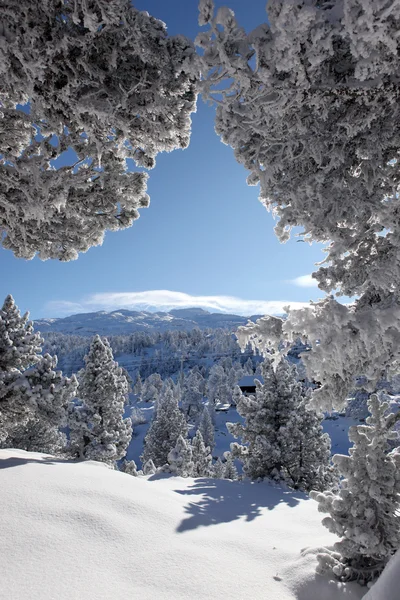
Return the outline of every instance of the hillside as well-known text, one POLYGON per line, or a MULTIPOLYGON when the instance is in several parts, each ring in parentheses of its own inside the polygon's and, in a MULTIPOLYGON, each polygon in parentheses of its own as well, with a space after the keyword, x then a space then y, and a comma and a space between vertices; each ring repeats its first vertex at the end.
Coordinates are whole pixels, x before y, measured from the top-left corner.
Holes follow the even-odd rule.
POLYGON ((356 584, 342 584, 314 574, 316 562, 313 552, 303 550, 333 543, 334 538, 322 525, 315 503, 303 494, 269 484, 218 480, 163 477, 133 477, 111 470, 99 463, 74 463, 38 454, 14 450, 1 450, 0 455, 2 474, 0 523, 1 527, 2 584, 3 598, 19 600, 39 600, 55 598, 59 600, 125 600, 129 598, 177 600, 200 598, 214 599, 329 600, 360 600, 367 591, 356 584))
POLYGON ((211 313, 205 310, 197 308, 190 308, 186 309, 177 309, 165 312, 131 311, 122 309, 117 311, 109 312, 102 311, 78 314, 60 318, 38 319, 34 321, 35 328, 44 333, 53 332, 68 334, 74 334, 83 336, 128 334, 140 331, 150 333, 158 331, 177 330, 189 331, 198 328, 202 329, 213 328, 223 328, 233 331, 239 326, 247 323, 248 319, 257 319, 260 315, 255 315, 247 317, 222 313, 211 313))

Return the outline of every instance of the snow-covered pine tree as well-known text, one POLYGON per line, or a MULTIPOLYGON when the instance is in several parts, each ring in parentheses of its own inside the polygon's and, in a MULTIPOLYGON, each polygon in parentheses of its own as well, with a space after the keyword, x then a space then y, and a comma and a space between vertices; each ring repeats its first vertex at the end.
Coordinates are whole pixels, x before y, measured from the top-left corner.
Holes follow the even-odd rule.
POLYGON ((243 396, 238 400, 237 411, 244 419, 244 423, 227 423, 228 430, 234 435, 242 439, 244 446, 235 443, 230 446, 233 456, 242 459, 244 474, 253 479, 268 477, 285 479, 291 486, 307 489, 325 489, 332 481, 330 461, 330 440, 328 434, 323 434, 321 424, 323 418, 309 408, 308 399, 303 392, 301 383, 297 382, 296 369, 283 359, 279 362, 274 372, 272 360, 267 357, 261 366, 264 384, 256 380, 256 396, 243 396))
POLYGON ((242 392, 238 384, 234 388, 232 396, 231 405, 233 406, 237 406, 237 405, 240 400, 242 396, 242 392))
POLYGON ((231 452, 226 452, 224 453, 225 463, 223 463, 223 478, 226 479, 234 480, 238 479, 238 474, 236 466, 235 466, 231 452))
POLYGON ((374 580, 380 573, 390 558, 400 546, 400 453, 396 450, 389 452, 389 441, 395 435, 390 429, 393 414, 388 415, 389 403, 380 401, 377 394, 372 394, 368 402, 369 409, 371 416, 367 418, 366 424, 350 427, 349 438, 354 444, 348 455, 335 455, 332 459, 343 477, 338 494, 329 491, 322 493, 312 492, 310 496, 318 502, 320 511, 331 515, 323 519, 323 524, 333 533, 342 539, 334 545, 334 551, 321 553, 318 557, 320 573, 331 569, 342 580, 358 580, 361 584, 374 580))
POLYGON ((201 413, 203 408, 203 397, 198 385, 198 377, 191 371, 185 380, 181 401, 182 409, 189 419, 196 420, 201 413))
POLYGON ((71 451, 80 458, 95 460, 112 464, 124 457, 132 436, 132 426, 130 418, 124 419, 124 413, 129 388, 127 380, 117 362, 114 361, 112 351, 107 339, 102 339, 97 335, 92 341, 88 354, 85 358, 86 365, 79 374, 79 395, 80 403, 71 407, 69 418, 71 451))
POLYGON ((143 465, 143 474, 149 476, 155 474, 157 470, 156 467, 151 459, 148 459, 143 465))
POLYGON ((187 477, 192 475, 194 467, 192 459, 192 450, 189 440, 180 435, 177 440, 175 447, 168 452, 169 471, 175 475, 183 477, 187 477))
POLYGON ((2 30, 7 41, 0 49, 1 106, 0 131, 0 182, 1 244, 20 257, 31 258, 38 252, 41 258, 75 259, 78 253, 102 242, 105 231, 129 227, 139 215, 138 209, 148 206, 149 199, 146 193, 147 174, 126 169, 126 157, 130 158, 140 167, 152 169, 157 153, 187 147, 190 137, 191 115, 196 105, 195 85, 199 70, 193 43, 183 36, 168 37, 165 24, 133 6, 129 0, 90 0, 83 2, 60 2, 32 0, 2 0, 2 30), (52 161, 71 148, 75 151, 75 164, 56 169, 52 161), (29 102, 29 115, 15 108, 18 104, 29 102))
POLYGON ((120 467, 120 471, 129 475, 134 476, 138 476, 137 467, 137 466, 134 460, 128 460, 124 459, 120 467))
POLYGON ((171 389, 169 388, 159 398, 157 404, 157 408, 144 441, 144 447, 141 459, 143 464, 147 462, 151 459, 154 463, 156 467, 163 467, 167 462, 169 453, 176 445, 179 435, 186 439, 188 430, 185 418, 171 389))
POLYGON ((219 456, 217 460, 214 464, 212 470, 212 477, 218 479, 223 479, 224 477, 224 465, 219 456))
POLYGON ((133 389, 134 393, 139 401, 141 400, 142 388, 142 382, 141 378, 140 373, 138 373, 135 384, 133 389))
POLYGON ((201 431, 198 429, 191 443, 192 451, 192 460, 193 464, 192 477, 205 477, 210 476, 212 469, 212 456, 209 447, 205 445, 201 431))
POLYGON ((67 404, 75 394, 77 385, 75 377, 70 379, 63 377, 61 371, 55 371, 58 359, 49 355, 40 356, 42 340, 39 333, 34 332, 28 313, 21 317, 20 313, 11 295, 7 297, 0 312, 0 440, 2 445, 18 447, 23 449, 53 452, 59 451, 63 444, 63 438, 59 432, 59 428, 65 425, 67 404))
POLYGON ((198 428, 201 433, 203 440, 205 445, 210 448, 210 452, 212 453, 215 445, 215 432, 210 413, 208 406, 204 406, 200 419, 198 428))

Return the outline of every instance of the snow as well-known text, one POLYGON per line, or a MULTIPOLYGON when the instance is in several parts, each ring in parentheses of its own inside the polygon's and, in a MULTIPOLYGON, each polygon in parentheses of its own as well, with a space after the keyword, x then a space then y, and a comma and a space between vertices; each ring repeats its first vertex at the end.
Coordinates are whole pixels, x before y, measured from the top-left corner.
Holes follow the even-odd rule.
POLYGON ((166 476, 134 477, 114 471, 99 463, 68 462, 48 456, 16 450, 1 450, 0 455, 2 473, 0 526, 2 531, 0 550, 2 558, 2 588, 11 600, 101 600, 135 598, 147 599, 242 598, 284 600, 360 600, 367 590, 355 584, 343 584, 315 574, 316 561, 313 552, 301 552, 304 547, 318 547, 332 544, 334 537, 322 526, 316 503, 300 493, 266 483, 234 482, 224 480, 183 478, 166 476))
POLYGON ((400 549, 391 559, 381 576, 366 596, 364 596, 364 600, 398 600, 399 596, 399 587, 400 557, 400 549))
POLYGON ((194 329, 221 328, 235 330, 238 326, 245 325, 249 319, 257 318, 257 316, 249 317, 219 313, 211 313, 205 310, 197 309, 181 309, 168 312, 159 312, 120 310, 111 312, 102 311, 72 315, 67 317, 53 319, 49 318, 39 319, 34 322, 35 329, 43 333, 52 332, 58 332, 66 334, 74 334, 83 336, 128 334, 138 331, 151 332, 175 329, 189 331, 194 329))

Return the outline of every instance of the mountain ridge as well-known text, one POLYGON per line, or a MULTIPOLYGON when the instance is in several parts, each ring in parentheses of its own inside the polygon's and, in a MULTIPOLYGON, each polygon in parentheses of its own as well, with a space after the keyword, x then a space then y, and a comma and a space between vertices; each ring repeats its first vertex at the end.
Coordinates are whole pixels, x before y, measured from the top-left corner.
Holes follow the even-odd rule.
POLYGON ((254 315, 247 317, 233 314, 221 313, 212 313, 206 310, 196 307, 192 308, 174 309, 168 312, 133 311, 125 309, 121 309, 108 312, 102 311, 83 313, 57 318, 45 318, 33 320, 35 328, 43 333, 53 332, 85 336, 98 335, 113 335, 128 334, 140 331, 151 333, 169 330, 180 330, 189 331, 193 329, 212 329, 221 328, 233 331, 238 327, 247 323, 249 319, 253 321, 262 315, 254 315))

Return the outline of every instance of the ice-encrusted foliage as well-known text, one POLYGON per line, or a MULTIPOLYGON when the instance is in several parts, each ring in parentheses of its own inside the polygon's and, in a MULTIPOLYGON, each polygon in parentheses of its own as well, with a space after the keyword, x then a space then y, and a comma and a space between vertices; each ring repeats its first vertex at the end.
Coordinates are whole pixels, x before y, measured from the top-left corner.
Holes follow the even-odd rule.
POLYGON ((188 431, 186 420, 178 405, 178 401, 174 396, 172 389, 167 386, 157 401, 157 408, 144 441, 144 449, 141 458, 143 465, 151 459, 156 467, 163 467, 168 461, 168 454, 176 445, 179 435, 186 439, 188 431))
POLYGON ((393 415, 388 415, 389 404, 379 399, 378 395, 372 393, 368 405, 371 416, 367 418, 366 424, 350 427, 349 438, 355 445, 349 450, 349 456, 335 455, 333 460, 343 478, 339 492, 311 493, 312 497, 319 503, 319 510, 330 515, 323 519, 323 524, 333 533, 342 539, 334 545, 334 551, 327 551, 318 555, 320 572, 332 569, 337 576, 344 580, 356 579, 363 583, 373 580, 379 575, 390 558, 400 546, 400 456, 398 449, 390 452, 389 442, 396 434, 390 431, 390 425, 393 415))
POLYGON ((129 384, 120 366, 114 361, 112 351, 107 340, 97 335, 92 341, 88 354, 85 358, 86 367, 79 373, 79 402, 70 406, 69 422, 71 451, 80 458, 105 462, 113 465, 118 460, 124 458, 132 436, 132 424, 129 418, 124 419, 124 412, 127 401, 129 384))
POLYGON ((330 464, 330 440, 328 435, 323 433, 321 423, 323 417, 315 412, 309 405, 309 400, 302 390, 302 385, 296 381, 296 369, 288 364, 286 360, 281 360, 274 372, 271 359, 266 359, 261 368, 264 384, 256 380, 256 396, 241 396, 237 404, 237 411, 244 419, 244 423, 227 423, 228 430, 236 437, 241 438, 243 445, 237 443, 231 444, 232 455, 242 461, 244 474, 253 479, 262 478, 284 479, 291 486, 308 490, 313 489, 325 489, 331 485, 333 480, 330 464))
POLYGON ((236 480, 238 477, 238 473, 231 453, 227 451, 224 455, 225 459, 226 459, 224 464, 223 477, 225 479, 236 480))
POLYGON ((224 142, 234 149, 236 159, 250 171, 248 182, 252 185, 260 183, 260 200, 280 218, 275 230, 282 241, 287 240, 293 226, 303 226, 305 239, 330 242, 328 259, 331 264, 315 273, 322 289, 330 292, 338 287, 347 295, 363 294, 369 287, 390 290, 400 279, 400 246, 398 242, 397 192, 399 167, 400 119, 398 76, 400 71, 398 30, 400 26, 400 0, 297 1, 272 0, 267 3, 268 21, 247 34, 236 22, 233 11, 223 7, 214 14, 211 1, 201 0, 200 5, 201 19, 209 28, 198 36, 197 43, 203 50, 204 91, 209 98, 217 98, 216 130, 224 142))
POLYGON ((268 21, 247 34, 238 24, 232 11, 223 7, 215 13, 212 0, 201 0, 200 5, 200 23, 208 28, 198 36, 197 43, 203 50, 203 90, 208 98, 217 100, 216 130, 224 142, 234 149, 236 159, 250 171, 248 184, 260 184, 260 201, 279 218, 275 231, 282 242, 287 240, 293 227, 300 226, 305 240, 328 243, 326 263, 313 274, 322 290, 360 298, 353 307, 341 306, 331 299, 314 304, 310 310, 291 311, 285 324, 275 319, 264 320, 246 330, 241 337, 243 349, 251 337, 255 345, 265 352, 269 339, 282 332, 291 340, 305 333, 313 348, 304 359, 310 379, 322 382, 322 386, 314 395, 315 402, 325 410, 342 407, 357 375, 366 375, 373 390, 374 382, 388 366, 395 367, 399 357, 400 305, 400 256, 398 207, 400 127, 399 50, 400 0, 296 1, 270 0, 267 5, 268 21))
POLYGON ((199 426, 199 431, 201 432, 203 440, 205 445, 209 447, 211 452, 213 451, 215 444, 215 431, 211 416, 210 411, 208 406, 204 406, 200 419, 199 426))
POLYGON ((201 431, 198 429, 191 443, 192 455, 193 468, 192 469, 192 477, 205 477, 210 476, 212 468, 212 457, 210 447, 205 445, 201 431))
POLYGON ((181 435, 178 438, 175 446, 168 454, 169 471, 173 474, 178 476, 185 477, 191 476, 193 472, 194 466, 192 459, 192 450, 190 442, 181 435))
POLYGON ((342 410, 350 393, 355 389, 357 377, 363 376, 369 393, 374 391, 386 367, 388 376, 399 370, 400 326, 400 303, 393 297, 388 297, 377 304, 365 302, 361 299, 354 305, 346 306, 329 297, 319 302, 311 303, 311 307, 298 310, 290 310, 286 320, 275 317, 264 317, 239 329, 237 333, 240 345, 244 348, 249 342, 264 353, 269 346, 281 347, 281 341, 286 340, 288 349, 296 338, 306 332, 311 348, 300 354, 309 379, 321 384, 313 393, 313 403, 324 411, 342 410))
POLYGON ((197 60, 192 42, 182 36, 168 37, 165 24, 149 15, 134 8, 128 0, 100 0, 70 1, 6 0, 2 4, 2 22, 0 28, 0 76, 2 83, 0 94, 0 225, 3 246, 12 250, 18 256, 31 259, 37 252, 41 258, 75 259, 78 253, 102 242, 105 230, 127 227, 139 216, 138 210, 149 205, 146 189, 147 175, 142 172, 126 172, 128 157, 139 167, 152 168, 158 152, 187 147, 189 143, 192 113, 196 103, 197 60), (57 167, 57 159, 67 148, 73 148, 71 166, 57 167), (30 102, 28 110, 17 110, 16 105, 30 102))
POLYGON ((56 370, 57 358, 47 354, 40 356, 42 340, 39 333, 35 333, 27 312, 23 317, 10 294, 6 299, 0 311, 0 441, 3 446, 11 446, 23 449, 56 452, 64 445, 58 429, 66 424, 66 406, 76 392, 77 384, 75 377, 65 378, 60 371, 56 370))

